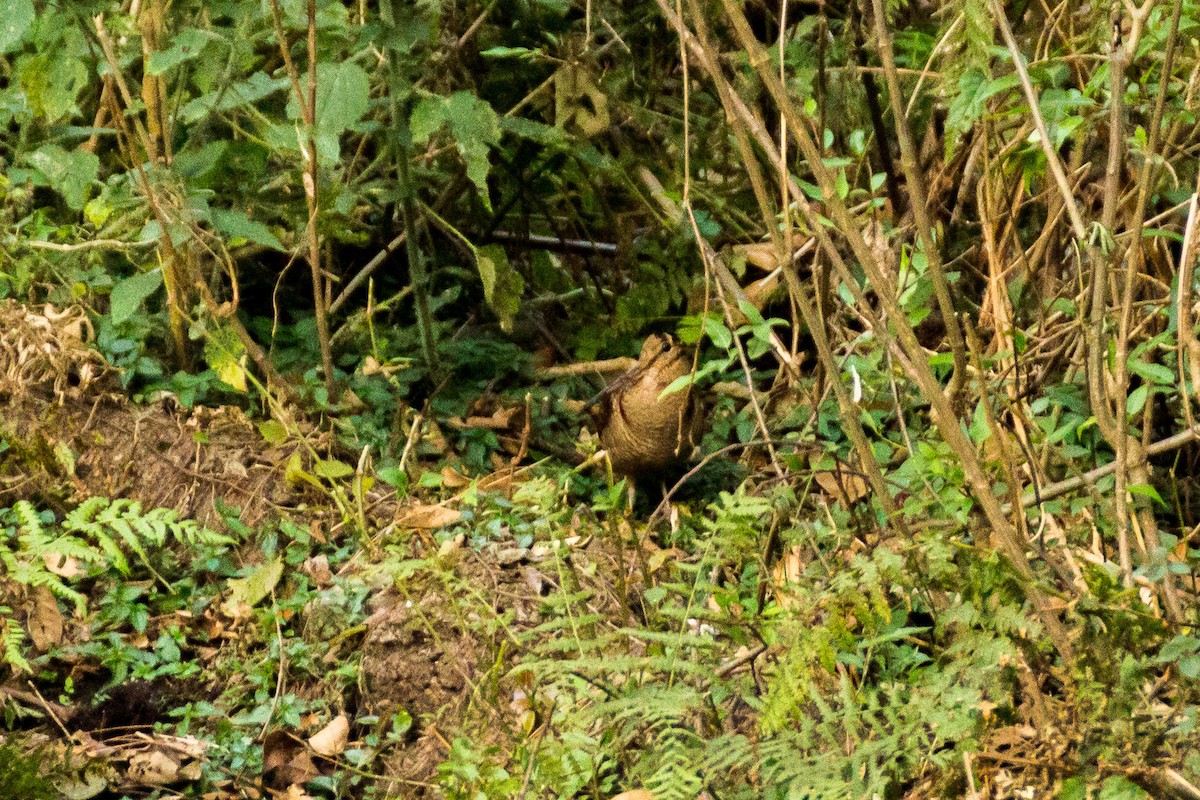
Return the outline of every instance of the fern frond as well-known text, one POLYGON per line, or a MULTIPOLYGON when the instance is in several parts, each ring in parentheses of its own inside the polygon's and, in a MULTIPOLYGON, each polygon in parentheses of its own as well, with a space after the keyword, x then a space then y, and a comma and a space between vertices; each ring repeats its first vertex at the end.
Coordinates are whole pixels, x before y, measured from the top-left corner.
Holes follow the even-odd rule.
POLYGON ((25 632, 15 619, 11 619, 12 609, 0 605, 0 616, 4 617, 4 624, 0 631, 0 646, 3 652, 3 659, 11 665, 27 673, 32 673, 32 667, 25 658, 22 651, 25 638, 25 632))

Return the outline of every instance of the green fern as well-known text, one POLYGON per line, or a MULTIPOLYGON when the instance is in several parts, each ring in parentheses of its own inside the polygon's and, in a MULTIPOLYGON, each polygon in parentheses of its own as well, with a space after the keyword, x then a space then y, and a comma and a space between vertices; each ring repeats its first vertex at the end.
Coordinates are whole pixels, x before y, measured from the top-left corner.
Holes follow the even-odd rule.
POLYGON ((3 617, 4 626, 0 628, 0 643, 3 649, 3 659, 14 667, 28 673, 32 672, 31 666, 23 655, 23 646, 25 642, 25 632, 12 616, 12 609, 6 606, 0 606, 0 617, 3 617))
MULTIPOLYGON (((158 508, 144 513, 139 502, 96 497, 88 499, 68 513, 60 525, 54 525, 52 515, 41 513, 28 501, 17 501, 10 509, 0 509, 0 563, 7 579, 26 587, 46 587, 55 597, 72 605, 77 616, 85 616, 88 598, 55 571, 55 565, 72 561, 89 566, 94 573, 114 568, 124 577, 131 572, 127 553, 133 553, 150 570, 147 547, 161 548, 171 540, 189 547, 230 545, 233 540, 200 526, 192 520, 180 520, 176 511, 158 508)), ((33 671, 22 653, 26 634, 15 620, 7 617, 0 628, 4 660, 20 670, 33 671)))

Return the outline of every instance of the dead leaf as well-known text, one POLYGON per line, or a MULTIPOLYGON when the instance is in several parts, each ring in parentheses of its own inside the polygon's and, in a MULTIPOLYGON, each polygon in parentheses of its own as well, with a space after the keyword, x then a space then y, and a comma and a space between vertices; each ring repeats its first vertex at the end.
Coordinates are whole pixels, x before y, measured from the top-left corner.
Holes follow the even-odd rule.
POLYGON ((45 586, 38 586, 34 588, 30 601, 27 620, 28 632, 35 647, 39 652, 44 652, 63 641, 64 619, 53 593, 45 586))
POLYGON ((77 774, 66 776, 56 781, 56 788, 60 796, 66 800, 89 800, 108 790, 111 776, 116 783, 119 779, 114 776, 105 775, 112 769, 96 768, 89 767, 82 770, 77 774))
POLYGON ((283 789, 294 784, 302 784, 316 777, 320 774, 303 742, 288 732, 278 728, 266 735, 263 744, 263 780, 270 786, 277 789, 283 789))
POLYGON ((462 516, 458 510, 440 505, 417 504, 410 507, 403 512, 397 521, 401 527, 421 529, 435 529, 445 527, 461 520, 462 516))
POLYGON ((71 579, 84 575, 86 571, 80 567, 78 561, 72 557, 67 557, 59 553, 49 552, 43 556, 43 561, 48 571, 60 577, 71 579))
POLYGON ((348 739, 349 725, 347 717, 340 713, 320 731, 308 739, 308 745, 320 756, 331 758, 341 754, 345 749, 348 739))
POLYGON ((456 418, 449 421, 450 426, 459 429, 478 428, 492 430, 508 430, 512 428, 514 419, 518 414, 523 413, 524 409, 521 405, 505 408, 499 408, 488 416, 476 415, 470 415, 465 418, 456 418))
POLYGON ((755 243, 738 245, 733 248, 735 253, 744 256, 747 263, 767 272, 771 272, 779 266, 779 261, 774 243, 770 242, 755 243))
POLYGON ((328 587, 332 582, 333 578, 333 574, 330 568, 328 558, 325 554, 321 554, 304 560, 301 568, 303 572, 311 578, 318 587, 328 587))
POLYGON ((653 792, 647 789, 635 789, 623 792, 611 798, 610 800, 654 800, 654 796, 653 792))
POLYGON ((130 758, 127 775, 127 779, 131 784, 142 785, 162 786, 172 784, 179 780, 179 763, 172 757, 158 750, 153 749, 136 753, 130 758))
POLYGON ((799 582, 805 566, 799 554, 799 548, 795 547, 782 556, 772 569, 772 575, 775 598, 780 607, 786 609, 796 609, 800 603, 798 596, 792 587, 799 582))
POLYGON ((865 479, 860 475, 842 468, 833 471, 825 470, 814 472, 814 479, 824 492, 847 509, 868 495, 869 487, 865 479))
POLYGON ((445 466, 441 471, 441 475, 444 487, 451 489, 456 489, 465 487, 469 485, 472 480, 458 472, 450 466, 445 466))

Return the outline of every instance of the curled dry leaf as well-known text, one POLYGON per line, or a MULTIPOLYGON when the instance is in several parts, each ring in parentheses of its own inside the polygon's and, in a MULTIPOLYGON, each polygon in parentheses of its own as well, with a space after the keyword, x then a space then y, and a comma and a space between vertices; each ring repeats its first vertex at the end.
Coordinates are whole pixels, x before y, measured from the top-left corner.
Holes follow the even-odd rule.
POLYGON ((435 529, 445 527, 461 520, 462 516, 458 510, 438 505, 416 504, 403 511, 397 521, 400 526, 408 528, 429 529, 435 529))
POLYGON ((331 584, 333 579, 333 575, 329 563, 328 558, 324 553, 305 560, 302 565, 302 571, 311 578, 318 586, 325 587, 331 584))
POLYGON ((347 717, 340 713, 320 731, 308 739, 308 745, 319 755, 329 758, 337 756, 345 750, 348 738, 349 726, 347 717))

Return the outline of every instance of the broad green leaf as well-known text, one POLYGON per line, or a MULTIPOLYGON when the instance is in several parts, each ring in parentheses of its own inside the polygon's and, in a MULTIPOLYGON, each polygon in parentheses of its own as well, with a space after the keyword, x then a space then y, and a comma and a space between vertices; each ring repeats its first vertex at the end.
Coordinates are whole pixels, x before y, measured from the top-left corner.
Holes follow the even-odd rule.
POLYGON ((511 266, 506 253, 500 245, 489 245, 476 250, 476 260, 487 302, 500 319, 502 329, 511 332, 524 287, 524 281, 521 275, 511 266))
POLYGON ((0 0, 0 53, 5 53, 15 49, 15 45, 19 44, 32 25, 35 15, 35 11, 32 0, 0 0))
POLYGON ((704 320, 704 329, 706 333, 715 346, 724 349, 729 348, 732 344, 732 334, 723 322, 714 314, 710 314, 704 320))
POLYGON ((198 56, 210 39, 211 35, 204 31, 196 28, 186 28, 173 38, 170 48, 166 50, 152 52, 147 59, 146 70, 150 75, 158 76, 198 56))
POLYGON ((445 99, 441 97, 423 97, 415 106, 410 115, 410 136, 414 144, 425 143, 445 122, 445 99))
POLYGON ((692 384, 697 376, 689 373, 677 378, 661 391, 658 397, 660 400, 668 396, 680 391, 687 386, 692 384))
POLYGON ((1193 655, 1181 659, 1178 663, 1178 668, 1181 675, 1187 678, 1192 679, 1200 678, 1200 655, 1193 655))
POLYGON ((287 429, 282 423, 275 419, 268 419, 258 424, 258 429, 265 442, 273 447, 283 443, 287 438, 287 429))
POLYGON ((1143 800, 1149 796, 1145 791, 1123 776, 1118 775, 1107 778, 1102 785, 1096 800, 1143 800))
POLYGON ((1129 394, 1127 401, 1127 416, 1133 416, 1141 412, 1145 405, 1148 395, 1148 386, 1142 385, 1129 394))
POLYGON ((186 104, 181 111, 180 116, 183 121, 190 124, 200 121, 211 113, 230 110, 256 102, 279 90, 289 86, 291 81, 286 77, 272 79, 262 71, 254 73, 247 79, 216 89, 186 104))
POLYGON ((87 67, 81 59, 65 54, 44 53, 34 56, 27 56, 19 59, 18 82, 26 97, 29 107, 35 114, 44 118, 47 122, 54 123, 77 113, 77 99, 81 91, 88 83, 91 76, 87 67))
POLYGON ((251 220, 245 212, 234 210, 228 210, 212 208, 210 214, 213 224, 219 231, 231 237, 244 239, 275 250, 284 251, 284 246, 264 224, 251 220))
POLYGON ((1140 377, 1158 385, 1170 385, 1174 383, 1176 376, 1172 370, 1161 364, 1144 362, 1138 359, 1131 358, 1128 362, 1129 371, 1140 377))
POLYGON ((1087 782, 1084 778, 1076 776, 1063 781, 1062 785, 1056 797, 1056 800, 1087 800, 1088 795, 1087 788, 1087 782))
POLYGON ((1147 497, 1166 507, 1167 505, 1157 490, 1151 484, 1134 484, 1127 487, 1130 494, 1137 496, 1147 497))
POLYGON ((288 485, 298 487, 306 483, 318 489, 325 489, 318 479, 310 473, 304 470, 301 456, 298 450, 290 456, 285 468, 284 478, 288 485))
MULTIPOLYGON (((368 110, 370 99, 370 86, 368 74, 355 63, 348 61, 337 63, 319 63, 317 69, 316 104, 315 122, 319 132, 337 136, 360 120, 368 110)), ((289 94, 287 113, 289 119, 301 120, 300 106, 293 92, 289 94)), ((307 87, 308 77, 307 73, 300 78, 302 87, 307 87)))
POLYGON ((96 181, 99 170, 99 159, 92 153, 82 150, 67 151, 54 144, 45 144, 28 157, 29 163, 44 176, 50 187, 61 193, 71 208, 78 211, 84 208, 86 190, 96 181))
POLYGON ((117 325, 131 318, 141 307, 144 302, 163 285, 163 276, 161 270, 157 268, 151 271, 134 275, 120 281, 114 285, 110 299, 110 317, 113 324, 117 325))
POLYGON ((231 327, 222 327, 208 333, 204 349, 204 357, 210 368, 217 374, 218 378, 238 392, 244 393, 248 390, 246 370, 247 355, 243 344, 231 327))
POLYGON ((263 564, 246 577, 228 580, 230 596, 223 608, 235 611, 228 616, 236 616, 236 608, 241 605, 253 607, 269 596, 282 577, 283 565, 282 557, 277 557, 263 564))
POLYGON ((349 476, 354 474, 354 468, 344 462, 337 460, 327 460, 321 459, 314 464, 313 473, 319 477, 329 480, 333 480, 349 476))

